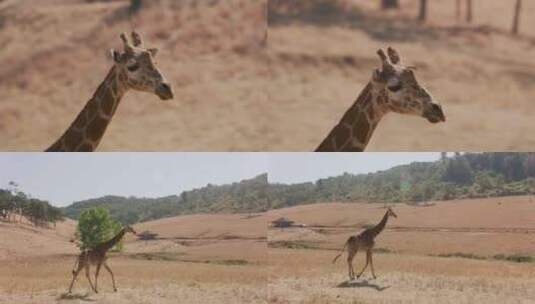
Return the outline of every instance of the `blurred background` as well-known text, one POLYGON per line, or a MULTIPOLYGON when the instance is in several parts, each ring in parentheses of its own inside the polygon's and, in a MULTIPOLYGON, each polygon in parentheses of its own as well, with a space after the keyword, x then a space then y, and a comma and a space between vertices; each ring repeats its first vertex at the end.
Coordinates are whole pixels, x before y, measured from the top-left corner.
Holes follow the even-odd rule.
POLYGON ((105 77, 113 63, 108 54, 111 48, 122 49, 119 34, 134 29, 141 33, 147 46, 160 48, 156 63, 174 87, 175 99, 161 102, 155 95, 130 91, 124 98, 99 147, 98 151, 121 150, 137 151, 192 150, 265 150, 265 143, 261 137, 268 131, 262 115, 267 110, 266 93, 261 89, 268 76, 264 55, 266 32, 266 0, 107 0, 2 0, 0 4, 0 150, 44 150, 65 131, 105 77))
POLYGON ((432 0, 270 0, 268 7, 268 50, 272 79, 268 88, 273 109, 270 113, 270 121, 274 120, 270 150, 314 150, 354 101, 369 80, 373 69, 380 65, 376 53, 378 48, 393 46, 399 51, 405 64, 417 66, 416 77, 443 106, 447 119, 446 123, 431 125, 422 118, 390 114, 382 120, 372 138, 367 150, 407 151, 438 150, 490 151, 501 150, 533 150, 535 142, 532 132, 535 127, 535 31, 535 2, 511 0, 432 0))

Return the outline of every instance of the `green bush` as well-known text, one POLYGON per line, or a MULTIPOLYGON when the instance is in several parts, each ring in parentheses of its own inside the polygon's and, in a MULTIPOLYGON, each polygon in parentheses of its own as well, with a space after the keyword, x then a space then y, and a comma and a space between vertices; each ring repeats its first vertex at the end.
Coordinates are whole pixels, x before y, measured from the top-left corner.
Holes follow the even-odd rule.
MULTIPOLYGON (((80 241, 79 245, 81 250, 93 248, 97 245, 110 239, 119 232, 121 228, 121 224, 111 218, 107 210, 97 206, 96 208, 88 209, 82 212, 78 220, 77 235, 80 241)), ((121 241, 113 250, 121 250, 123 245, 121 241)))

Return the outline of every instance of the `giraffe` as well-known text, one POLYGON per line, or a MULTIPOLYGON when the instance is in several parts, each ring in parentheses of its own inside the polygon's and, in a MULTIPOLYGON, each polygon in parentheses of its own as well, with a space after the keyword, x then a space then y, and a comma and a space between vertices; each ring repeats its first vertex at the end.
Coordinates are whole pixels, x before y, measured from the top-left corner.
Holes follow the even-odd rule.
POLYGON ((333 263, 342 255, 344 250, 347 248, 348 257, 347 258, 349 278, 351 280, 355 279, 355 276, 352 262, 359 249, 366 250, 366 263, 363 269, 357 276, 358 279, 370 263, 371 267, 371 271, 374 279, 376 278, 374 271, 372 256, 372 250, 375 244, 375 239, 378 234, 382 232, 388 220, 389 216, 398 217, 393 211, 390 206, 381 221, 373 227, 365 230, 356 236, 351 236, 346 242, 339 255, 334 258, 333 263))
POLYGON ((111 275, 114 291, 117 291, 114 278, 114 275, 111 269, 106 262, 107 258, 106 256, 107 252, 117 244, 124 236, 128 232, 135 234, 137 234, 131 226, 124 226, 118 234, 109 240, 95 246, 94 248, 83 250, 78 257, 74 265, 72 272, 73 277, 67 293, 71 293, 75 281, 79 273, 83 269, 85 269, 85 273, 92 289, 97 293, 98 293, 97 281, 101 266, 104 266, 111 275), (90 277, 90 265, 96 265, 95 280, 94 286, 90 277))
POLYGON ((390 47, 388 47, 388 58, 382 49, 377 51, 382 63, 381 69, 374 70, 371 81, 367 84, 354 103, 346 112, 340 121, 317 148, 315 152, 360 152, 364 151, 373 133, 382 117, 389 112, 421 116, 425 118, 432 123, 437 123, 445 120, 445 116, 440 105, 434 101, 430 94, 418 83, 413 72, 414 67, 403 66, 400 62, 400 57, 397 51, 390 47))
POLYGON ((124 53, 111 49, 111 55, 115 63, 94 94, 70 126, 57 141, 48 148, 45 152, 68 152, 72 151, 91 152, 96 149, 114 115, 122 97, 129 89, 155 93, 161 100, 168 100, 173 98, 173 93, 170 84, 156 66, 154 59, 159 49, 154 48, 145 48, 140 35, 133 31, 131 35, 133 44, 129 42, 125 33, 120 35, 124 48, 124 53))

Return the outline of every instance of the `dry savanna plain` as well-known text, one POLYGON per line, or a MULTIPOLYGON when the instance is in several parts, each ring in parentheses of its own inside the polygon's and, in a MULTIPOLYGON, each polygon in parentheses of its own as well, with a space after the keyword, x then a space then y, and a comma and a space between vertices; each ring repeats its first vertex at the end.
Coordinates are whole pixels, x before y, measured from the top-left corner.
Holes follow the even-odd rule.
POLYGON ((75 284, 72 294, 66 294, 71 277, 71 273, 78 250, 72 241, 76 222, 70 221, 59 223, 55 229, 34 228, 26 224, 0 223, 0 303, 81 303, 85 302, 108 303, 264 303, 267 296, 267 279, 266 214, 241 214, 223 215, 193 215, 162 219, 135 225, 137 232, 149 231, 158 234, 155 240, 141 240, 129 234, 126 239, 123 252, 110 254, 108 263, 114 272, 118 289, 117 293, 113 291, 109 274, 103 270, 99 277, 99 294, 92 292, 86 278, 81 274, 75 284))
POLYGON ((159 48, 156 63, 174 90, 174 99, 162 101, 154 94, 130 91, 123 98, 98 149, 102 151, 204 151, 265 150, 266 144, 261 137, 268 132, 262 113, 267 111, 266 92, 262 89, 268 74, 264 51, 266 34, 265 0, 242 0, 186 1, 160 0, 144 1, 140 10, 132 13, 129 0, 107 1, 72 0, 0 0, 0 127, 0 151, 43 151, 63 133, 93 94, 112 66, 110 49, 123 50, 119 34, 135 30, 142 34, 146 46, 159 48))
POLYGON ((424 25, 417 22, 419 0, 400 0, 401 9, 384 12, 379 9, 378 1, 360 0, 306 0, 300 1, 274 0, 269 2, 268 52, 272 79, 267 86, 273 111, 268 112, 269 120, 278 123, 271 125, 270 150, 310 151, 315 149, 354 101, 380 63, 376 53, 377 49, 392 46, 399 51, 405 64, 416 67, 416 77, 442 105, 448 121, 434 125, 421 118, 390 113, 381 121, 368 146, 367 151, 420 151, 424 150, 471 151, 524 151, 533 150, 535 139, 531 134, 535 127, 533 99, 535 94, 535 35, 532 30, 535 26, 535 1, 524 1, 519 35, 513 38, 510 34, 515 1, 492 0, 474 1, 473 23, 456 22, 454 0, 428 0, 428 20, 424 25))
MULTIPOLYGON (((535 263, 512 261, 519 258, 532 259, 535 248, 535 223, 531 215, 535 210, 535 197, 508 197, 437 202, 417 206, 401 204, 392 206, 398 217, 389 219, 386 228, 376 239, 376 248, 373 258, 377 279, 373 279, 369 267, 360 279, 348 280, 346 258, 346 253, 333 265, 332 260, 340 251, 348 237, 380 221, 386 210, 382 204, 351 204, 335 203, 308 205, 270 211, 269 220, 286 217, 296 222, 296 228, 270 228, 268 232, 269 262, 268 303, 486 303, 533 303, 535 299, 535 263)), ((354 261, 355 271, 360 271, 364 265, 366 255, 359 251, 354 261)))

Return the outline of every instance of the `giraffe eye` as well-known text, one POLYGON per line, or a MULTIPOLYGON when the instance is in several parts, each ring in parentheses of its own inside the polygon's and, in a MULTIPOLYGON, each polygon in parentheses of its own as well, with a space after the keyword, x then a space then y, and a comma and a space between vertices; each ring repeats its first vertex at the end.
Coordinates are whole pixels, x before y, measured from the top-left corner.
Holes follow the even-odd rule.
POLYGON ((397 83, 397 84, 390 86, 388 86, 388 89, 393 92, 395 92, 399 91, 402 87, 401 83, 397 83))
POLYGON ((136 71, 139 67, 139 65, 137 64, 133 64, 135 65, 127 66, 127 69, 131 72, 132 72, 136 71))

